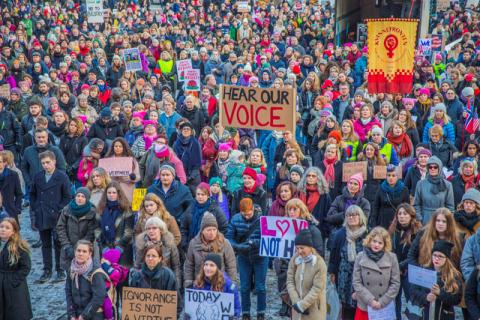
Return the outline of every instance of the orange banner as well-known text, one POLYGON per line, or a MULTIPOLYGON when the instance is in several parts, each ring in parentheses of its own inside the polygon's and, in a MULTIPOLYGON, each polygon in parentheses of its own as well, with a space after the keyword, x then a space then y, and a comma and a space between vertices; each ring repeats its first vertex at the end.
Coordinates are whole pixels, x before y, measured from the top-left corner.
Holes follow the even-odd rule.
POLYGON ((416 40, 418 20, 414 19, 371 19, 366 20, 368 32, 368 93, 411 93, 413 82, 414 53, 416 45, 416 40))

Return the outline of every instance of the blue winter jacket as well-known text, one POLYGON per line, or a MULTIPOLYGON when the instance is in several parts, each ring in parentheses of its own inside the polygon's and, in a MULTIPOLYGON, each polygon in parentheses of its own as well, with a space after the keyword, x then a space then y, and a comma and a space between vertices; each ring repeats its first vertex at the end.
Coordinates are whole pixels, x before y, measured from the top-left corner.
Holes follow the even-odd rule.
MULTIPOLYGON (((448 123, 443 125, 443 131, 445 139, 447 139, 450 143, 454 145, 455 143, 455 129, 452 123, 450 122, 448 123)), ((429 136, 429 132, 430 128, 432 128, 434 124, 432 119, 429 119, 426 124, 424 128, 422 142, 427 144, 430 140, 429 136)))
POLYGON ((248 220, 240 213, 235 214, 231 220, 227 230, 226 237, 230 242, 233 248, 237 254, 254 258, 258 257, 259 253, 260 241, 261 236, 260 233, 260 215, 255 212, 254 216, 248 220))
POLYGON ((153 193, 160 197, 169 213, 174 216, 179 226, 181 225, 182 218, 184 213, 190 210, 193 204, 193 198, 191 193, 188 187, 182 184, 178 181, 174 180, 168 191, 165 193, 162 187, 161 182, 157 182, 151 186, 147 189, 147 193, 153 193))
POLYGON ((354 69, 354 87, 357 88, 362 85, 365 71, 367 68, 367 57, 363 55, 355 62, 354 69))
MULTIPOLYGON (((272 190, 275 182, 276 172, 275 153, 276 147, 283 141, 283 137, 281 136, 277 138, 274 136, 275 132, 271 132, 262 143, 261 148, 265 157, 267 164, 267 183, 268 190, 272 190)), ((263 188, 266 189, 267 191, 267 188, 263 188)))
POLYGON ((461 271, 464 279, 468 279, 476 266, 480 264, 480 229, 478 229, 476 233, 468 238, 465 243, 462 254, 460 264, 461 271))

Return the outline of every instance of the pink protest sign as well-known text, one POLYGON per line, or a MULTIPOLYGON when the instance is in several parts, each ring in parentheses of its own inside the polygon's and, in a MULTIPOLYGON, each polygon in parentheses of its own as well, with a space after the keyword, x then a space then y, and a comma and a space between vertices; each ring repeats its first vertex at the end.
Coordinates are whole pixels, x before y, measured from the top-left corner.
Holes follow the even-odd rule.
POLYGON ((308 228, 308 222, 300 219, 293 219, 284 217, 266 216, 262 216, 260 219, 261 234, 260 255, 263 256, 285 258, 289 258, 293 256, 295 246, 294 241, 296 236, 300 230, 308 228))

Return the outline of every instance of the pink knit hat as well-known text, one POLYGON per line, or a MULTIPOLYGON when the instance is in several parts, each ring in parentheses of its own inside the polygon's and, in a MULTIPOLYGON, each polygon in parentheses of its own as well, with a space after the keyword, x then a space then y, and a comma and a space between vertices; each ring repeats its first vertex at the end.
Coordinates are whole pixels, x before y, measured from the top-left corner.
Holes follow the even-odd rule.
POLYGON ((162 158, 168 158, 169 156, 169 149, 167 145, 163 145, 155 144, 154 147, 154 152, 157 158, 161 159, 162 158))
POLYGON ((349 182, 352 180, 355 180, 359 185, 360 190, 362 189, 364 180, 363 177, 362 173, 357 173, 351 176, 350 175, 349 182))
POLYGON ((420 95, 424 94, 428 96, 430 95, 430 90, 427 88, 421 88, 419 91, 419 93, 420 95))
POLYGON ((157 125, 157 122, 152 120, 143 120, 142 123, 144 128, 148 126, 149 125, 153 125, 156 129, 157 125))
POLYGON ((219 143, 218 151, 224 151, 228 152, 232 150, 232 146, 231 143, 219 143))
POLYGON ((133 118, 141 118, 139 119, 143 120, 146 114, 146 112, 144 111, 135 111, 137 112, 133 112, 132 117, 133 118))

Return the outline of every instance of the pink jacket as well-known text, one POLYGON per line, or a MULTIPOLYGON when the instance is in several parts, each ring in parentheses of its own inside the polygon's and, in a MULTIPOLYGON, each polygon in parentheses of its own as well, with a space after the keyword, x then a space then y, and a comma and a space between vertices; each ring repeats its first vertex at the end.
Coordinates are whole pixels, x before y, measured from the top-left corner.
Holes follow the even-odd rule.
POLYGON ((365 142, 366 139, 371 129, 375 126, 382 128, 382 127, 381 123, 375 118, 371 118, 373 119, 365 125, 362 123, 360 119, 355 120, 353 124, 355 133, 357 134, 359 138, 362 143, 365 142))
POLYGON ((90 161, 87 162, 87 166, 86 170, 83 170, 84 162, 86 161, 84 157, 80 162, 79 165, 79 167, 77 173, 77 177, 78 181, 82 183, 82 186, 85 186, 87 184, 88 178, 90 175, 94 167, 92 162, 90 161), (85 178, 85 174, 87 174, 87 178, 85 178))
MULTIPOLYGON (((176 176, 177 176, 182 184, 185 184, 187 180, 186 174, 184 169, 183 164, 179 158, 175 155, 175 153, 172 148, 168 148, 170 149, 168 162, 169 162, 174 165, 175 169, 176 176)), ((156 180, 160 178, 158 174, 156 178, 156 180)))

